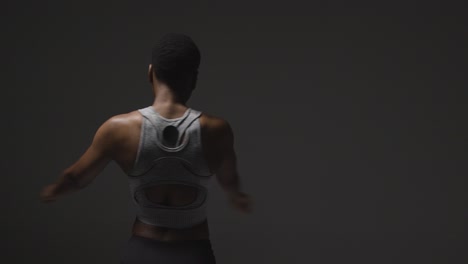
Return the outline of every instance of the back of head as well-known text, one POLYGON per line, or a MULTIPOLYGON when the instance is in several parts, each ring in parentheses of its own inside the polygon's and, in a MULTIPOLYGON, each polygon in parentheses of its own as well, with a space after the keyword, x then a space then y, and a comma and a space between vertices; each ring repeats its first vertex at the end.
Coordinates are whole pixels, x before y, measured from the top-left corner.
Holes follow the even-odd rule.
POLYGON ((153 48, 152 53, 152 60, 153 70, 158 80, 168 85, 184 103, 190 96, 192 91, 195 87, 197 79, 201 56, 198 48, 192 39, 187 35, 179 33, 168 33, 163 35, 153 48))

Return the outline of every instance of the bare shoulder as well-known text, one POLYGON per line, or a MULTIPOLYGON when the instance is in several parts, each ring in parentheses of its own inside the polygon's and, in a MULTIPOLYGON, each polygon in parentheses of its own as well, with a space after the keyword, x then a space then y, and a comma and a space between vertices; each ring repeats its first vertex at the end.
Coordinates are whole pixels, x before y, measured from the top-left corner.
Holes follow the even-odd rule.
POLYGON ((231 126, 228 121, 224 118, 210 114, 203 112, 202 111, 202 115, 200 117, 200 123, 202 127, 202 128, 211 133, 219 135, 219 134, 232 133, 232 129, 231 126))
POLYGON ((140 126, 142 121, 142 116, 137 110, 126 113, 118 114, 110 117, 102 124, 101 129, 108 131, 108 133, 112 133, 115 137, 119 137, 119 138, 127 136, 134 131, 134 128, 140 126))
POLYGON ((204 136, 206 142, 211 142, 208 144, 212 144, 219 148, 226 148, 226 146, 232 146, 234 141, 233 131, 229 122, 224 118, 206 113, 202 113, 200 119, 200 123, 204 136))
POLYGON ((129 112, 115 115, 108 119, 111 120, 113 122, 124 125, 130 123, 134 122, 138 122, 142 120, 142 115, 136 110, 129 112))

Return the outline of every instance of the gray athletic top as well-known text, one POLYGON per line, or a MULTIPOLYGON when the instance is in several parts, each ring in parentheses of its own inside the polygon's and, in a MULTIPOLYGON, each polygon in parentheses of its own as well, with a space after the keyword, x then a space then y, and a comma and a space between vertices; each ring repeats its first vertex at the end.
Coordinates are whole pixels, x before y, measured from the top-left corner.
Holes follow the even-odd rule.
POLYGON ((153 225, 174 228, 186 228, 202 222, 206 219, 207 214, 206 209, 210 185, 213 173, 211 173, 203 154, 199 119, 201 112, 191 108, 187 109, 183 116, 172 119, 165 118, 158 114, 152 106, 149 106, 138 110, 143 116, 138 152, 133 168, 127 172, 132 202, 136 211, 137 218, 142 222, 153 225), (146 196, 143 188, 160 184, 169 184, 173 183, 196 187, 198 191, 197 197, 191 204, 180 206, 168 206, 151 202, 146 196), (166 140, 167 136, 163 138, 163 133, 172 133, 177 141, 172 147, 166 140))

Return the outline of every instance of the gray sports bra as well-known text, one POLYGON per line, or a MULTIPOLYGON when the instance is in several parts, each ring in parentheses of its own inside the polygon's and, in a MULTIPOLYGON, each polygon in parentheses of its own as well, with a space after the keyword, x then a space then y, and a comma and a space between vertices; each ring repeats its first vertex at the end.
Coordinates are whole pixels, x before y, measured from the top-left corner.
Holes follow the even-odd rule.
POLYGON ((149 106, 138 110, 143 116, 140 138, 137 155, 133 168, 127 173, 132 202, 136 211, 137 218, 142 222, 153 225, 174 228, 186 228, 202 222, 208 217, 206 210, 209 191, 213 174, 209 168, 202 151, 201 133, 199 119, 201 112, 191 108, 187 109, 183 116, 172 119, 165 118, 158 114, 152 106, 149 106), (180 184, 194 187, 197 191, 197 198, 189 204, 181 206, 169 206, 151 202, 146 196, 144 189, 159 184, 180 184), (167 139, 172 139, 172 145, 167 139))

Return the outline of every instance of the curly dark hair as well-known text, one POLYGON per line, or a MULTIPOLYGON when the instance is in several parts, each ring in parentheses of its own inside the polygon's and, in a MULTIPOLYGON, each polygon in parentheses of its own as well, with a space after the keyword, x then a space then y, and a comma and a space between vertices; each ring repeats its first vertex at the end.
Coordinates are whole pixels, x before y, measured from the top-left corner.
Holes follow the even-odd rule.
POLYGON ((152 52, 152 60, 153 70, 158 81, 162 82, 168 85, 183 102, 187 101, 196 85, 198 74, 198 68, 200 64, 201 56, 198 48, 190 36, 179 33, 165 33, 154 46, 152 52))

